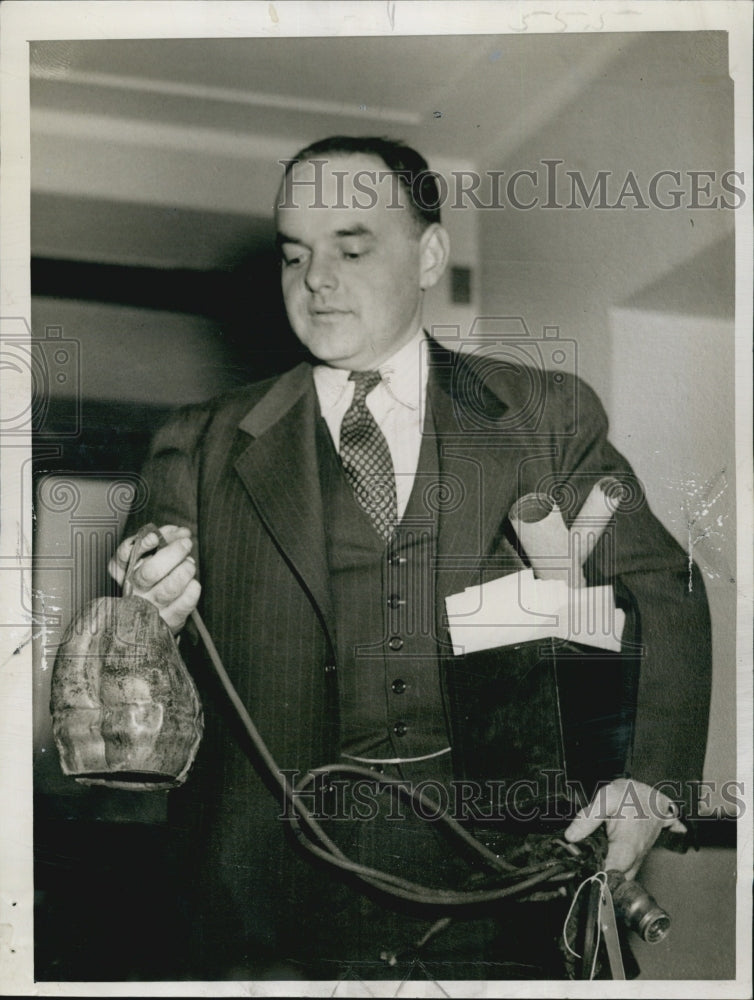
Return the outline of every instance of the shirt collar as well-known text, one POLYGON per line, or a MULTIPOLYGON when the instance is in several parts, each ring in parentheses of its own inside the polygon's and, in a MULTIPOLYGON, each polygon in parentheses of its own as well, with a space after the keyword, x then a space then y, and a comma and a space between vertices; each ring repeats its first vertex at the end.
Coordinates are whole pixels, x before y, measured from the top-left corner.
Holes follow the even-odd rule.
MULTIPOLYGON (((386 390, 393 399, 412 410, 421 408, 428 377, 428 368, 425 360, 424 331, 420 329, 413 338, 377 368, 382 376, 386 390)), ((349 385, 349 371, 324 365, 316 365, 313 371, 314 380, 323 413, 336 406, 349 385)))

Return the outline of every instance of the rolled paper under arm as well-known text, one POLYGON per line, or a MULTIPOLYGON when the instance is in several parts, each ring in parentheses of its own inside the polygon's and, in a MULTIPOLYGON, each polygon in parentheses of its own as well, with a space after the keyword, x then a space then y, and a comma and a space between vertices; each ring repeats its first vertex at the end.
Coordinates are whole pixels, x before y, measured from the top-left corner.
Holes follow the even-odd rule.
POLYGON ((589 557, 623 499, 624 486, 616 477, 606 476, 596 482, 569 530, 556 503, 545 493, 530 493, 520 498, 511 508, 509 518, 536 576, 541 579, 566 579, 572 587, 584 584, 581 568, 589 557))
POLYGON ((602 478, 594 485, 571 527, 570 532, 579 560, 582 565, 590 556, 612 517, 620 505, 625 489, 621 481, 611 475, 602 478))
POLYGON ((537 577, 541 579, 553 579, 568 580, 571 573, 569 532, 559 508, 546 493, 532 493, 520 498, 511 509, 509 516, 512 525, 537 577))

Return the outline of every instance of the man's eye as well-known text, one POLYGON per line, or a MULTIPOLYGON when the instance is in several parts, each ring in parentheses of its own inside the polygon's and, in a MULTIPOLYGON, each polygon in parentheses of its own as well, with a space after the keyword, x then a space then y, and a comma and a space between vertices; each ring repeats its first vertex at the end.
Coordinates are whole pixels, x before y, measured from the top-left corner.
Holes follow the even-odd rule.
POLYGON ((341 248, 341 254, 344 259, 349 260, 356 260, 364 257, 367 251, 363 248, 355 249, 351 249, 341 248))
POLYGON ((283 250, 281 253, 281 262, 284 267, 288 267, 299 266, 304 262, 306 255, 303 251, 287 251, 283 250))

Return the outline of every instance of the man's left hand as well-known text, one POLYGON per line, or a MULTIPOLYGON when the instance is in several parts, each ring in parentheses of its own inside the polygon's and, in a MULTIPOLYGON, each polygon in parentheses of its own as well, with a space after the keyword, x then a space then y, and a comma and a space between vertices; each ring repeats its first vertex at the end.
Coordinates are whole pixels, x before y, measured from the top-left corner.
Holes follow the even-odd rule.
POLYGON ((570 842, 578 842, 593 833, 604 821, 608 840, 608 850, 604 865, 606 871, 613 869, 623 872, 627 879, 633 879, 647 854, 664 828, 683 834, 686 828, 678 817, 678 809, 672 801, 661 792, 641 782, 628 779, 617 779, 599 790, 589 805, 580 811, 564 833, 565 839, 570 842))

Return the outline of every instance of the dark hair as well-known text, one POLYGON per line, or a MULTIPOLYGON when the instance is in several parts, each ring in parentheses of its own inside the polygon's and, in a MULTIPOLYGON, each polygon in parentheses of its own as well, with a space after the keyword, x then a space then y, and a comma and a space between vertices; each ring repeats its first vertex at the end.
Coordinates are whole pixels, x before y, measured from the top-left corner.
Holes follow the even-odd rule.
POLYGON ((409 202, 414 218, 423 229, 432 224, 440 222, 441 197, 436 177, 421 154, 400 140, 371 136, 335 135, 310 144, 298 152, 286 165, 285 177, 296 163, 314 159, 322 155, 347 155, 356 154, 371 155, 381 159, 389 170, 398 175, 400 183, 409 196, 409 202))

